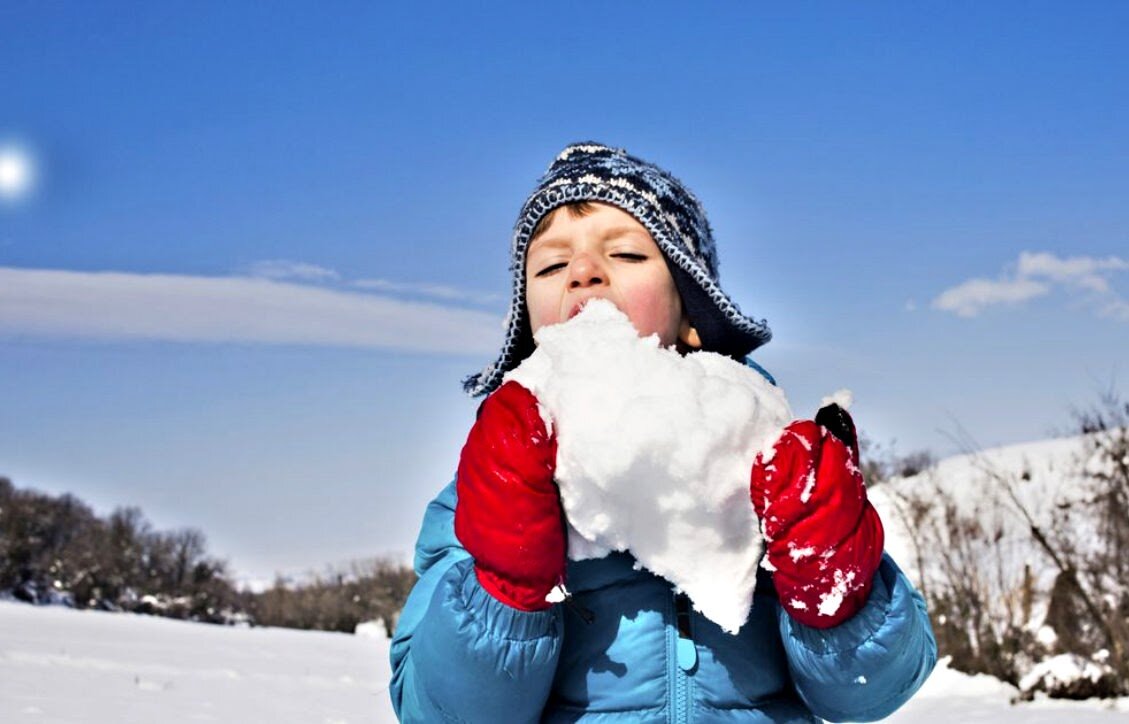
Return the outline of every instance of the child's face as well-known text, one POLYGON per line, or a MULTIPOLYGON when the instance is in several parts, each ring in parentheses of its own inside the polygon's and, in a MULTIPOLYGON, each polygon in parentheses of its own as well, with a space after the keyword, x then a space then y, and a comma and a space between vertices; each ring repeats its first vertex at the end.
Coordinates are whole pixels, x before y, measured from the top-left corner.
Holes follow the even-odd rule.
POLYGON ((663 346, 696 341, 683 310, 680 297, 663 255, 647 230, 631 214, 611 205, 594 203, 592 213, 575 217, 568 208, 558 208, 546 229, 531 242, 526 259, 526 301, 532 331, 572 319, 592 297, 609 300, 629 318, 641 336, 657 334, 663 346))

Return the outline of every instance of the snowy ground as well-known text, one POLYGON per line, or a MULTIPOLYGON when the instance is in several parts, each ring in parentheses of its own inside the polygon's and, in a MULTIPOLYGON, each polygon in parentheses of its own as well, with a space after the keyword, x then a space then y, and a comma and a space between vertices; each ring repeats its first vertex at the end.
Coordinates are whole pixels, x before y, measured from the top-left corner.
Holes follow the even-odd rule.
POLYGON ((1092 701, 1076 702, 1044 699, 1013 705, 1008 702, 1018 693, 1015 688, 989 676, 970 676, 939 666, 914 699, 893 715, 883 721, 901 724, 961 724, 983 722, 1011 722, 1027 724, 1100 724, 1129 721, 1129 698, 1110 701, 1092 701))
MULTIPOLYGON (((387 640, 378 638, 276 629, 236 629, 127 614, 87 612, 0 602, 0 722, 88 722, 120 724, 162 722, 382 723, 395 721, 388 699, 387 640)), ((970 677, 940 668, 914 700, 887 721, 919 724, 963 722, 1015 722, 1088 724, 1129 720, 1129 699, 1110 704, 1097 702, 1067 703, 1043 701, 1017 706, 1008 705, 1014 689, 987 677, 970 677)))
POLYGON ((233 722, 312 723, 395 722, 388 699, 387 641, 350 635, 263 628, 231 628, 128 614, 116 614, 0 602, 0 722, 103 722, 117 724, 164 722, 233 722))

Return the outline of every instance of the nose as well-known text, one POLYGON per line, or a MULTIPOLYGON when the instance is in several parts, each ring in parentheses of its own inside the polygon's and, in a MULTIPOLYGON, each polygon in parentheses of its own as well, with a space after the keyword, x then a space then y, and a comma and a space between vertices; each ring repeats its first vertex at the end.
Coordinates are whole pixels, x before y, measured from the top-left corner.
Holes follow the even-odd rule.
POLYGON ((569 265, 568 289, 573 290, 606 284, 606 273, 596 259, 587 254, 582 254, 575 257, 569 265))

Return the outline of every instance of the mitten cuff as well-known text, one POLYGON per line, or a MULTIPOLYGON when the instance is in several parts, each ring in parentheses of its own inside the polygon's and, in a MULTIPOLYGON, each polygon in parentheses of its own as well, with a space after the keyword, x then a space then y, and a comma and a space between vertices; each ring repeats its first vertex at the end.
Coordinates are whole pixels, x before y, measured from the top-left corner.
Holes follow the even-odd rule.
POLYGON ((460 585, 460 593, 467 611, 473 612, 475 618, 480 621, 486 631, 491 637, 516 641, 524 641, 538 639, 556 632, 557 620, 556 613, 547 602, 542 601, 543 608, 535 610, 522 609, 500 598, 482 584, 481 571, 472 567, 464 577, 460 585))
POLYGON ((475 571, 480 586, 495 599, 509 606, 522 611, 540 611, 548 609, 551 605, 546 599, 553 586, 524 585, 518 584, 483 568, 476 566, 475 571))

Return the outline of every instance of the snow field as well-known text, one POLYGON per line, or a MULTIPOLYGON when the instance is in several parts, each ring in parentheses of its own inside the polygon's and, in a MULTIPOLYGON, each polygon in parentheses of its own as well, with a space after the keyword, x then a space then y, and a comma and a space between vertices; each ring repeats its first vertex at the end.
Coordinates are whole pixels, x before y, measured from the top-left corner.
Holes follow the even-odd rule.
MULTIPOLYGON (((227 722, 238 724, 253 722, 324 724, 387 724, 395 721, 387 691, 389 642, 385 638, 275 629, 241 629, 135 615, 41 607, 0 601, 0 720, 6 724, 101 724, 227 722)), ((949 724, 970 722, 1103 724, 1129 721, 1129 700, 1073 702, 1043 700, 1011 706, 1016 689, 986 676, 969 677, 941 664, 914 699, 885 721, 908 724, 949 724)))
POLYGON ((884 721, 896 724, 945 724, 988 723, 1059 724, 1064 721, 1073 724, 1110 724, 1129 721, 1129 698, 1110 701, 1074 701, 1038 699, 1032 702, 1011 705, 1010 701, 1019 694, 1017 689, 992 677, 984 675, 971 676, 949 669, 944 659, 912 700, 884 721))
POLYGON ((56 723, 247 722, 338 724, 395 722, 386 690, 390 675, 387 640, 341 634, 265 628, 234 628, 137 615, 74 610, 0 601, 0 722, 56 723))

